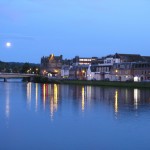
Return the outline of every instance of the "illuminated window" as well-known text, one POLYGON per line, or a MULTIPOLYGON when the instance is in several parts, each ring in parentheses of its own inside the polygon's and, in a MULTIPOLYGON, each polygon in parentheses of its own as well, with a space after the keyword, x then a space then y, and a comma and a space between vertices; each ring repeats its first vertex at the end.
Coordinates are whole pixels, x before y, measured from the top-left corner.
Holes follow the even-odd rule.
POLYGON ((85 61, 83 59, 79 59, 79 61, 85 61))

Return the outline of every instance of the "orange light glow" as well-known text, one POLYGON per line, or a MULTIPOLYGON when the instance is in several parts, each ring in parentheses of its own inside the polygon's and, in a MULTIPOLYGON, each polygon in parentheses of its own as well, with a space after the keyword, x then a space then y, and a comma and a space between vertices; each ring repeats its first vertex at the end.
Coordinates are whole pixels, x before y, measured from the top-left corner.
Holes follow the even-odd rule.
POLYGON ((84 87, 82 87, 82 111, 84 111, 85 105, 85 96, 84 87))

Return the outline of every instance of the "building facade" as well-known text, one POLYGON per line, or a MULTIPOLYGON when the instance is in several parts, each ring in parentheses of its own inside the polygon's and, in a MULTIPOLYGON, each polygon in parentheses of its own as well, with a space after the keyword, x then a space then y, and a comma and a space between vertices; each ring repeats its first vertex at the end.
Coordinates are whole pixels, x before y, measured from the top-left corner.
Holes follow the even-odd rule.
POLYGON ((146 62, 127 62, 125 63, 115 63, 112 68, 110 77, 110 81, 136 81, 134 82, 143 81, 150 80, 150 63, 146 62))
POLYGON ((69 74, 70 66, 66 65, 63 65, 61 69, 61 78, 69 78, 69 74))
POLYGON ((113 55, 108 55, 104 57, 99 58, 97 57, 81 57, 77 56, 74 58, 69 60, 67 59, 63 60, 63 59, 62 55, 58 56, 54 56, 52 53, 50 56, 41 58, 41 74, 46 75, 50 77, 58 77, 71 79, 88 80, 100 80, 121 81, 143 81, 150 80, 150 57, 148 56, 142 56, 138 54, 119 54, 117 53, 113 55))
POLYGON ((101 59, 103 63, 99 63, 95 65, 94 63, 94 65, 90 65, 88 69, 87 76, 87 80, 109 80, 110 76, 110 72, 112 67, 114 63, 120 63, 120 58, 114 57, 114 55, 109 55, 105 57, 104 57, 101 59))
POLYGON ((48 57, 42 57, 41 60, 41 74, 46 75, 48 75, 50 77, 57 77, 61 75, 62 61, 63 57, 62 55, 58 56, 54 56, 54 54, 52 54, 48 57))
POLYGON ((94 62, 98 60, 98 58, 96 57, 83 57, 75 56, 75 58, 73 58, 73 61, 74 65, 89 65, 93 63, 91 62, 94 62))
POLYGON ((69 71, 69 78, 71 79, 86 80, 87 78, 87 73, 88 65, 80 65, 76 66, 71 66, 70 70, 69 71))

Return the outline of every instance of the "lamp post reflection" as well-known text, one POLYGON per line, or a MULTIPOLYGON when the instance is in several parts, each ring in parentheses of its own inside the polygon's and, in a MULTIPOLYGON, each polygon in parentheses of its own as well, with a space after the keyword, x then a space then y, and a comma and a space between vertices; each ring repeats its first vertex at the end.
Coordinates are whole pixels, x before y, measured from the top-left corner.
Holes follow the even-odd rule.
POLYGON ((43 90, 43 101, 44 111, 45 109, 46 97, 46 84, 43 84, 43 88, 42 86, 43 90))
POLYGON ((36 83, 35 96, 36 103, 35 104, 35 111, 39 110, 38 109, 38 83, 36 83))
POLYGON ((10 111, 10 90, 9 86, 10 88, 9 84, 6 83, 5 85, 5 89, 6 93, 5 92, 6 96, 5 94, 6 97, 5 102, 5 113, 6 120, 6 124, 7 128, 9 125, 10 111))
POLYGON ((58 101, 59 89, 57 84, 43 84, 42 87, 42 98, 44 111, 47 106, 49 106, 50 116, 53 120, 54 112, 57 111, 58 105, 58 101))
POLYGON ((116 88, 115 95, 115 102, 114 107, 116 115, 118 112, 118 90, 116 88))
POLYGON ((10 112, 10 101, 9 94, 8 92, 6 98, 6 102, 5 113, 7 118, 9 118, 10 112))
POLYGON ((53 97, 51 97, 50 100, 50 116, 53 121, 54 112, 54 108, 53 97))
POLYGON ((128 95, 129 97, 128 91, 126 88, 125 93, 125 100, 127 104, 128 102, 128 98, 129 100, 128 95))
POLYGON ((50 102, 50 115, 52 120, 53 120, 54 112, 55 111, 57 111, 58 103, 58 85, 56 84, 54 84, 53 89, 53 93, 51 93, 50 102))
POLYGON ((30 108, 31 100, 31 89, 32 83, 30 82, 28 83, 27 84, 27 103, 30 108))
POLYGON ((85 91, 83 90, 85 90, 83 86, 82 88, 82 110, 84 113, 85 105, 85 91))
POLYGON ((90 100, 91 100, 91 86, 87 86, 87 99, 90 100))
POLYGON ((54 103, 56 107, 56 111, 57 109, 58 97, 57 98, 58 94, 58 85, 54 84, 54 103))
POLYGON ((134 105, 135 109, 138 109, 138 102, 140 98, 140 90, 136 89, 134 89, 134 105))

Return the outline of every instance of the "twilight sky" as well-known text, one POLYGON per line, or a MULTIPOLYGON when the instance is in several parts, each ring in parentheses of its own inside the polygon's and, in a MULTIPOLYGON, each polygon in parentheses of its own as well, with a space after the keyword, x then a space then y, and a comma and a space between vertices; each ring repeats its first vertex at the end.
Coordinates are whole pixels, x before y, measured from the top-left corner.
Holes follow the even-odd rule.
POLYGON ((99 56, 97 57, 105 56, 109 54, 120 53, 134 53, 144 55, 150 55, 150 0, 0 0, 0 60, 3 61, 27 62, 40 63, 41 56, 49 56, 52 52, 56 55, 63 55, 63 58, 72 58, 77 55, 86 57, 99 56), (11 42, 12 46, 8 48, 5 45, 6 42, 11 42))

